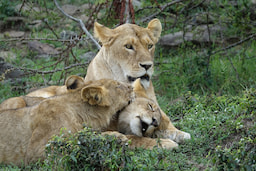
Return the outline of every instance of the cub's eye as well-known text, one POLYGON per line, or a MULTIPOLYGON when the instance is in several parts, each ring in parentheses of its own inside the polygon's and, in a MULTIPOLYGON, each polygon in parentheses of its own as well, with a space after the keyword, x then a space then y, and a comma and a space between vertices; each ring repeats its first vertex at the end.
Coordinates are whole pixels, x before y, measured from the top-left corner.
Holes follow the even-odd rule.
POLYGON ((152 111, 154 111, 154 110, 151 104, 149 102, 148 104, 148 108, 152 111))
POLYGON ((148 49, 151 49, 153 46, 153 44, 148 44, 148 49))
POLYGON ((127 44, 126 43, 125 48, 132 50, 134 49, 132 45, 131 44, 127 44))

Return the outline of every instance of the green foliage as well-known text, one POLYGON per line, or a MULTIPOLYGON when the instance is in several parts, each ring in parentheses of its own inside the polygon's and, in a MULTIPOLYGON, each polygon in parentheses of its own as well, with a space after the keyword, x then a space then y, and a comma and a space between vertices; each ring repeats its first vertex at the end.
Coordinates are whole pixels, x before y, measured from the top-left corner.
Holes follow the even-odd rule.
POLYGON ((1 0, 0 3, 0 19, 2 20, 6 17, 10 16, 14 16, 16 13, 15 9, 14 8, 14 3, 13 1, 5 0, 1 0))
POLYGON ((60 136, 54 136, 49 142, 46 147, 46 152, 47 158, 38 168, 50 169, 59 170, 60 168, 63 170, 146 170, 162 170, 177 169, 181 167, 185 169, 190 167, 181 165, 180 164, 185 161, 174 159, 172 159, 172 156, 177 154, 171 154, 172 151, 168 150, 164 150, 160 148, 155 148, 152 150, 137 149, 133 150, 129 149, 127 145, 122 145, 121 142, 114 137, 110 136, 103 136, 89 128, 85 128, 74 135, 70 133, 65 135, 61 133, 60 136), (169 160, 174 160, 175 165, 170 165, 169 160))
POLYGON ((256 168, 256 138, 254 137, 243 137, 245 138, 241 138, 239 142, 236 142, 231 148, 218 146, 216 148, 215 155, 213 161, 216 165, 219 170, 255 170, 256 168))
POLYGON ((255 113, 256 101, 256 89, 248 89, 243 94, 243 96, 216 96, 212 95, 208 96, 203 96, 193 95, 189 92, 183 96, 182 100, 169 107, 169 115, 177 122, 177 126, 183 128, 183 129, 192 131, 192 144, 185 149, 191 148, 200 150, 193 155, 200 155, 203 151, 208 153, 207 157, 216 167, 216 169, 223 170, 256 170, 256 142, 256 135, 255 131, 256 127, 255 121, 256 117, 255 113), (186 125, 184 128, 184 121, 186 125))
POLYGON ((65 136, 55 136, 50 142, 47 146, 46 150, 47 158, 44 163, 46 165, 53 166, 57 167, 54 169, 62 168, 65 170, 116 170, 125 167, 127 162, 131 160, 131 155, 134 153, 127 152, 128 148, 126 145, 122 145, 120 141, 115 138, 111 136, 103 136, 93 131, 89 128, 85 128, 82 130, 75 134, 69 134, 65 136))
POLYGON ((157 94, 166 96, 172 100, 179 97, 182 94, 189 91, 202 95, 210 93, 219 94, 229 94, 236 95, 246 88, 256 88, 256 80, 254 74, 256 62, 253 52, 255 53, 255 42, 252 42, 240 47, 235 50, 229 51, 222 55, 216 54, 209 57, 209 65, 207 64, 208 58, 207 54, 189 47, 185 48, 181 47, 174 49, 169 52, 163 52, 164 50, 159 47, 156 53, 155 64, 154 84, 156 88, 157 94))

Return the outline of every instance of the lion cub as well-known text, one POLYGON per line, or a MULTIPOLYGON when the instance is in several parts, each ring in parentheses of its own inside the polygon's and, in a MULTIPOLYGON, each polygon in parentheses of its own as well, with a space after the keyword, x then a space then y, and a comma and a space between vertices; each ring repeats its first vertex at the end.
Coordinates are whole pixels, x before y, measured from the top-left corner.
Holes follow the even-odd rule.
POLYGON ((44 158, 44 148, 51 136, 58 134, 61 128, 63 127, 72 132, 77 132, 83 128, 83 123, 85 123, 89 126, 95 129, 102 129, 108 126, 113 116, 119 111, 125 108, 133 98, 134 94, 131 86, 113 80, 103 79, 97 81, 89 82, 80 88, 76 89, 69 93, 46 99, 33 106, 16 109, 4 110, 0 112, 0 163, 11 163, 19 165, 23 162, 26 164, 31 162, 36 161, 40 158, 44 158))
POLYGON ((122 133, 127 134, 131 134, 136 135, 140 137, 152 137, 155 130, 157 129, 161 122, 161 113, 159 108, 155 102, 147 97, 144 87, 142 87, 141 83, 141 79, 137 79, 134 83, 133 88, 134 86, 134 91, 136 96, 135 100, 131 102, 131 104, 125 108, 125 110, 121 112, 118 118, 118 121, 117 130, 122 133))
POLYGON ((148 149, 152 149, 157 146, 161 146, 161 147, 166 149, 170 149, 178 147, 177 143, 169 139, 160 138, 158 142, 157 140, 149 137, 155 137, 155 131, 159 128, 163 121, 165 124, 165 122, 162 118, 160 110, 157 104, 147 97, 146 91, 142 85, 140 79, 137 79, 133 85, 134 89, 133 90, 135 94, 135 98, 130 105, 126 106, 124 110, 120 112, 118 116, 112 120, 106 132, 101 133, 104 135, 106 134, 115 136, 120 139, 124 142, 131 140, 129 144, 129 148, 136 148, 140 147, 148 149))

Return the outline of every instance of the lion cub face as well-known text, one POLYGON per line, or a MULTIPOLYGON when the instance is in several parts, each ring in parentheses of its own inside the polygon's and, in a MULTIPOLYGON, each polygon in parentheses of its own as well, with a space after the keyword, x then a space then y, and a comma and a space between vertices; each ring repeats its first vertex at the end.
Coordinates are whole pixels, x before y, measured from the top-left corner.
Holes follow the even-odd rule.
POLYGON ((136 135, 140 137, 144 136, 148 137, 152 137, 154 132, 158 127, 161 121, 161 114, 160 110, 158 106, 153 100, 149 99, 146 93, 145 89, 141 83, 141 79, 137 79, 134 83, 133 86, 133 90, 135 94, 136 97, 134 101, 121 112, 118 118, 118 131, 125 134, 131 134, 136 135))
POLYGON ((155 46, 160 36, 162 28, 159 19, 154 19, 149 22, 147 27, 145 28, 139 26, 134 24, 124 24, 114 29, 110 29, 96 22, 94 26, 94 30, 95 36, 102 42, 105 54, 108 54, 104 60, 111 61, 109 64, 113 72, 118 79, 129 83, 134 82, 137 78, 141 78, 141 82, 144 87, 147 88, 149 87, 151 77, 153 73, 153 60, 154 56, 155 46))
POLYGON ((138 97, 140 98, 136 98, 134 102, 133 102, 122 111, 119 116, 118 125, 118 131, 125 134, 131 134, 136 135, 142 137, 142 136, 147 137, 152 137, 153 133, 158 127, 160 123, 161 119, 161 113, 157 105, 151 100, 147 98, 146 98, 138 97))

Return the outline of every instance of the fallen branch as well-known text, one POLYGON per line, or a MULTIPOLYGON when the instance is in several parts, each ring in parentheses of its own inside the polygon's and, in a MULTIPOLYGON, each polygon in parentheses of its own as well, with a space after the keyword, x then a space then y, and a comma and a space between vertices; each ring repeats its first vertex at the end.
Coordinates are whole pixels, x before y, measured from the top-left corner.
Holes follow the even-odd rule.
POLYGON ((82 29, 89 38, 90 38, 99 50, 101 47, 98 42, 97 42, 86 28, 82 20, 80 19, 74 18, 76 17, 71 16, 66 13, 65 12, 59 5, 57 2, 57 0, 54 0, 56 7, 67 17, 79 23, 82 29))

